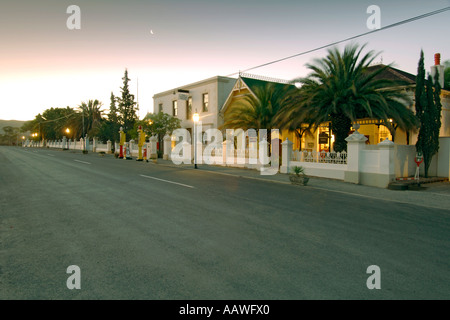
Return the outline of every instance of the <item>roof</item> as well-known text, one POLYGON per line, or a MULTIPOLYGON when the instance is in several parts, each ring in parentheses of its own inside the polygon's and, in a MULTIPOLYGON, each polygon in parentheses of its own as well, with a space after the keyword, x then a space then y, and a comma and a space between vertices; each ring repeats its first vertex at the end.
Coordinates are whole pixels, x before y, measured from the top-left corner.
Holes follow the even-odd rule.
POLYGON ((177 87, 172 89, 157 93, 153 95, 153 99, 158 98, 164 96, 168 94, 172 94, 176 92, 183 92, 183 91, 188 89, 192 89, 198 86, 204 85, 208 83, 214 82, 218 82, 235 81, 236 79, 237 78, 233 78, 221 76, 215 76, 210 78, 202 80, 182 86, 177 87))
MULTIPOLYGON (((388 66, 385 70, 375 77, 376 80, 381 79, 399 82, 405 82, 406 85, 414 85, 416 82, 416 76, 407 72, 388 66)), ((380 65, 375 65, 368 67, 368 70, 373 72, 386 67, 386 65, 382 64, 378 64, 380 65)))
POLYGON ((274 88, 277 89, 282 89, 286 87, 287 86, 292 86, 292 84, 276 82, 272 81, 268 81, 251 78, 245 77, 241 77, 241 78, 245 84, 249 87, 252 92, 255 88, 260 87, 258 88, 265 87, 268 83, 273 84, 274 88))
MULTIPOLYGON (((274 86, 275 90, 280 90, 284 89, 289 86, 295 86, 286 80, 272 78, 260 76, 248 74, 240 74, 238 80, 237 78, 235 86, 239 82, 237 81, 242 81, 249 89, 251 94, 254 95, 255 88, 264 88, 266 85, 271 84, 274 86)), ((233 89, 220 109, 220 112, 224 112, 231 100, 233 95, 233 89)))

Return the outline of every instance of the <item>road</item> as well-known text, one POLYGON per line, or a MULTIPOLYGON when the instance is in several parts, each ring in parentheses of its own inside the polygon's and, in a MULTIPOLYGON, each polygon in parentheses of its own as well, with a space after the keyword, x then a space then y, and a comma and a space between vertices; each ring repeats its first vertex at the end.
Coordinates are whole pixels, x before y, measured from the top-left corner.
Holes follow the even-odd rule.
POLYGON ((0 147, 0 299, 189 299, 250 300, 269 299, 450 299, 450 211, 368 198, 299 186, 279 184, 197 170, 119 159, 109 155, 84 154, 61 150, 0 147), (372 265, 379 266, 381 289, 369 290, 366 284, 368 277, 367 268, 372 265), (79 266, 81 289, 69 290, 66 285, 68 277, 67 268, 73 265, 79 266))

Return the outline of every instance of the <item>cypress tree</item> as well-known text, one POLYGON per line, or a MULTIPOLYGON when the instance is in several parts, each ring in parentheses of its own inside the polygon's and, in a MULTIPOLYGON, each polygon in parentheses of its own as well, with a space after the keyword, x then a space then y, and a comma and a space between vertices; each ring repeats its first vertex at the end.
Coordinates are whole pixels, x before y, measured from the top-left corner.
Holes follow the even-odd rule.
POLYGON ((114 92, 111 92, 110 101, 110 110, 108 116, 108 120, 114 123, 118 123, 118 119, 116 103, 116 98, 113 93, 114 92))
POLYGON ((422 50, 421 52, 416 80, 415 103, 416 115, 420 122, 420 126, 418 138, 416 145, 416 151, 422 153, 424 161, 425 171, 425 177, 428 177, 428 173, 432 158, 438 151, 439 147, 439 135, 441 124, 441 109, 440 94, 441 88, 438 79, 437 72, 433 84, 433 81, 430 74, 425 81, 424 55, 422 50))
POLYGON ((119 114, 118 119, 122 126, 125 132, 132 129, 137 119, 136 108, 136 103, 134 100, 134 95, 130 93, 128 83, 130 80, 128 77, 128 72, 126 68, 123 79, 123 87, 121 87, 122 96, 117 99, 118 103, 118 112, 119 114))

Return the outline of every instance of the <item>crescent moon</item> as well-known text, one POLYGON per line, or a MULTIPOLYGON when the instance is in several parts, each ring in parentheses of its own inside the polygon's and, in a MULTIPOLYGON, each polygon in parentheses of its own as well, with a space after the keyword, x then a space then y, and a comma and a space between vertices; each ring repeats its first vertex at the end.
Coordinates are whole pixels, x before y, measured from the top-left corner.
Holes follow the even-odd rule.
POLYGON ((154 33, 153 30, 150 30, 150 32, 153 36, 154 33))

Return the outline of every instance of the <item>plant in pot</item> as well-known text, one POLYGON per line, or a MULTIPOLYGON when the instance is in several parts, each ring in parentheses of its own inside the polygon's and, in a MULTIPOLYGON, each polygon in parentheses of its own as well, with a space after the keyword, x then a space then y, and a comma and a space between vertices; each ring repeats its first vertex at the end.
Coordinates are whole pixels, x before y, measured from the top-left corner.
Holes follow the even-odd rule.
POLYGON ((289 178, 292 184, 298 184, 307 185, 308 181, 309 181, 309 177, 306 176, 304 168, 300 166, 295 166, 293 169, 294 174, 290 174, 289 178))

